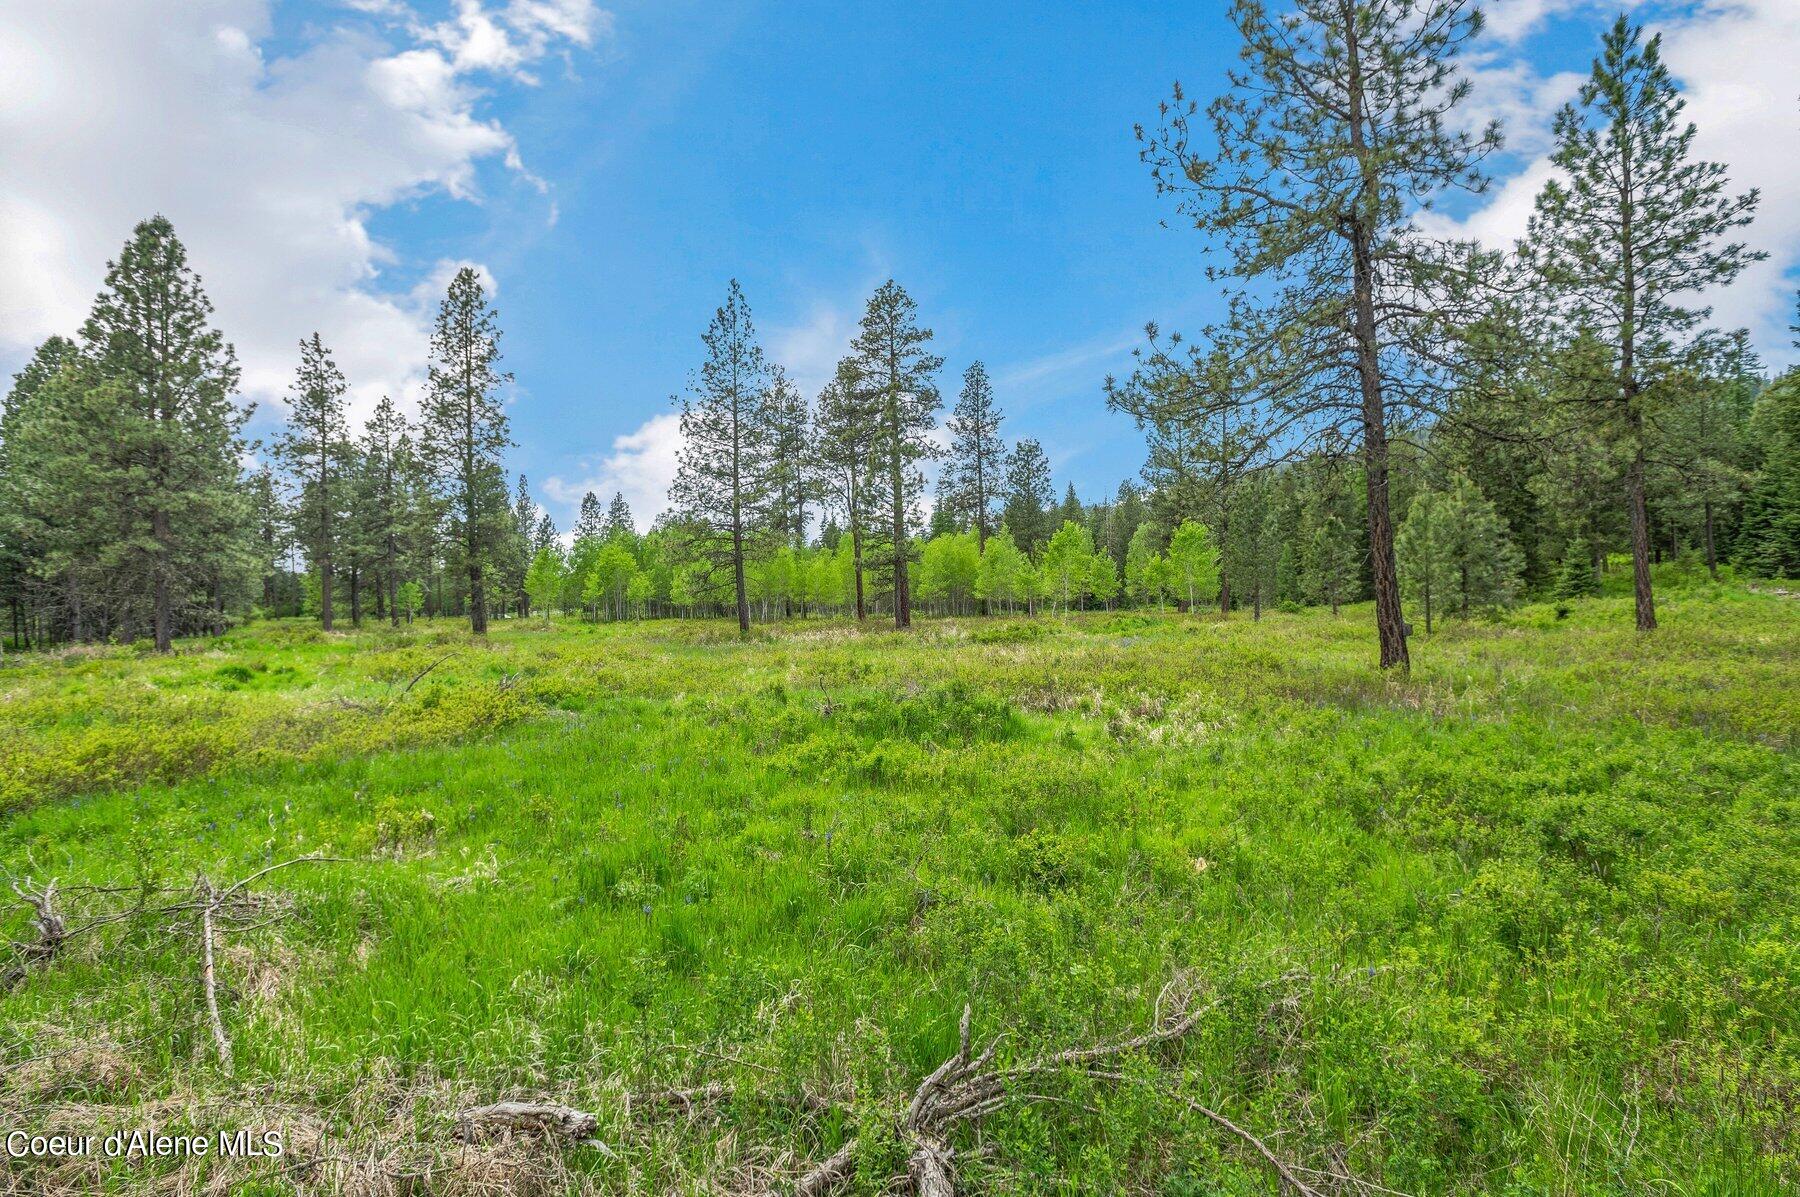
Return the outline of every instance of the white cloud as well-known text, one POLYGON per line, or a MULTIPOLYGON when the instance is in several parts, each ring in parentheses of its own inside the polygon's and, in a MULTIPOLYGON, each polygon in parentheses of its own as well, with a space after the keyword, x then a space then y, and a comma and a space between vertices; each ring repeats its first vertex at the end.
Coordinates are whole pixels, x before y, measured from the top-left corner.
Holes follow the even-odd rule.
POLYGON ((614 438, 612 452, 596 465, 587 468, 583 477, 571 481, 555 475, 546 480, 542 489, 551 499, 576 509, 585 493, 593 492, 604 506, 616 492, 623 494, 641 531, 668 507, 668 490, 676 475, 681 439, 679 415, 670 411, 651 417, 635 431, 614 438))
POLYGON ((994 375, 994 385, 1005 403, 1019 408, 1030 407, 1038 396, 1033 393, 1012 397, 1006 392, 1054 390, 1056 382, 1068 380, 1071 375, 1081 375, 1097 392, 1100 379, 1095 369, 1109 359, 1119 358, 1143 339, 1141 329, 1098 337, 1066 349, 1054 351, 1029 360, 1000 368, 994 375))
MULTIPOLYGON (((1800 59, 1800 5, 1791 0, 1705 0, 1679 19, 1653 26, 1664 34, 1663 58, 1684 89, 1686 116, 1696 124, 1695 155, 1727 164, 1733 193, 1756 186, 1762 193, 1756 222, 1738 235, 1752 247, 1768 252, 1770 259, 1745 271, 1733 286, 1692 298, 1696 306, 1712 304, 1715 324, 1726 328, 1747 327, 1773 364, 1792 359, 1786 327, 1791 318, 1794 287, 1787 275, 1800 263, 1800 122, 1794 115, 1793 63, 1800 59)), ((1434 232, 1475 237, 1494 247, 1508 246, 1525 231, 1535 196, 1553 169, 1542 154, 1556 94, 1567 84, 1556 77, 1535 80, 1524 62, 1487 63, 1476 69, 1476 85, 1495 80, 1512 91, 1493 102, 1514 119, 1508 130, 1510 143, 1538 155, 1495 187, 1485 203, 1460 221, 1432 215, 1423 223, 1434 232)), ((1567 0, 1525 1, 1538 15, 1582 6, 1567 0)))
POLYGON ((291 56, 268 58, 262 48, 271 31, 269 0, 188 0, 163 5, 127 0, 0 1, 0 278, 0 353, 18 356, 50 333, 74 331, 135 222, 159 211, 171 219, 217 308, 217 323, 238 348, 249 398, 278 401, 291 376, 299 338, 318 330, 351 380, 355 407, 364 412, 382 392, 404 396, 422 375, 432 294, 388 286, 383 272, 402 263, 370 233, 369 220, 378 210, 434 192, 478 202, 478 166, 494 158, 524 173, 508 130, 477 113, 479 72, 521 78, 527 65, 562 47, 588 45, 607 25, 589 0, 515 0, 503 8, 462 0, 451 18, 437 26, 418 26, 400 4, 365 0, 355 7, 392 18, 403 45, 390 45, 352 27, 329 29, 291 56))
POLYGON ((839 361, 847 354, 857 330, 862 308, 821 302, 815 304, 798 324, 771 327, 767 339, 769 360, 781 365, 802 393, 811 401, 833 376, 839 361))

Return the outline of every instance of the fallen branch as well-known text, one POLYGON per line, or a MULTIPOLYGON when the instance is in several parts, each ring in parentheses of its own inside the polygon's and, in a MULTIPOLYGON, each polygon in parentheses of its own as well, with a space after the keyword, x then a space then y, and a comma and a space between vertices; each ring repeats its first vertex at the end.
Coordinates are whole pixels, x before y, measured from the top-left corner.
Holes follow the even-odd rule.
POLYGON ((796 1185, 794 1197, 825 1197, 854 1177, 855 1151, 858 1142, 854 1138, 845 1142, 836 1153, 813 1167, 796 1185))
POLYGON ((402 690, 388 701, 383 709, 390 709, 402 699, 424 678, 445 662, 459 654, 460 650, 452 650, 433 661, 413 676, 402 690))
POLYGON ((598 1118, 595 1114, 561 1104, 506 1101, 464 1110, 457 1115, 457 1137, 471 1143, 493 1129, 534 1134, 547 1138, 558 1137, 587 1146, 596 1147, 609 1157, 614 1154, 611 1148, 596 1137, 598 1118))
POLYGON ((198 880, 198 887, 208 900, 201 911, 202 949, 202 983, 212 1034, 221 1066, 228 1075, 233 1071, 234 1065, 231 1041, 225 1030, 218 1003, 214 942, 214 921, 221 896, 209 880, 202 876, 198 880))
POLYGON ((32 925, 37 937, 34 942, 15 942, 11 945, 18 959, 0 976, 0 991, 9 990, 23 980, 33 966, 48 964, 61 951, 69 936, 65 920, 56 908, 57 882, 53 878, 42 891, 34 891, 13 881, 11 888, 20 901, 33 910, 32 925))
MULTIPOLYGON (((1195 1006, 1188 994, 1178 994, 1174 1010, 1165 1016, 1162 1006, 1177 987, 1173 982, 1158 996, 1156 1025, 1144 1033, 1110 1043, 1066 1049, 1003 1068, 992 1066, 1001 1039, 995 1037, 977 1055, 971 1038, 972 1008, 966 1004, 959 1022, 958 1050, 920 1082, 899 1122, 900 1134, 911 1143, 906 1179, 916 1197, 955 1197, 954 1150, 948 1145, 952 1128, 997 1111, 1011 1100, 1047 1100, 1042 1094, 1016 1091, 1020 1082, 1070 1072, 1100 1080, 1123 1082, 1137 1079, 1096 1065, 1160 1046, 1189 1034, 1223 999, 1195 1006)), ((1297 1197, 1321 1197, 1260 1139, 1220 1113, 1177 1094, 1168 1095, 1250 1145, 1297 1197)), ((794 1189, 795 1197, 826 1197, 854 1177, 854 1139, 804 1174, 794 1189)))

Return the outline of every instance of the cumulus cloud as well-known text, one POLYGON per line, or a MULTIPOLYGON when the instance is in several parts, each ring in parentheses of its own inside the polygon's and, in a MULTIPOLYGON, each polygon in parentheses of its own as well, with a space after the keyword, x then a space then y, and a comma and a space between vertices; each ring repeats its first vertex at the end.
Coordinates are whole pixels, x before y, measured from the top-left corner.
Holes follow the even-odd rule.
POLYGON ((370 218, 382 209, 432 193, 479 202, 479 165, 493 159, 524 175, 512 137, 498 121, 480 115, 478 86, 498 80, 532 81, 526 68, 551 54, 588 45, 608 27, 591 0, 514 0, 504 6, 461 0, 443 23, 422 25, 402 3, 359 0, 353 6, 380 19, 325 29, 294 53, 270 57, 271 0, 185 0, 171 5, 125 0, 65 0, 51 5, 0 0, 0 278, 0 353, 17 359, 48 334, 76 329, 132 224, 158 211, 172 219, 242 361, 248 397, 279 400, 291 375, 299 338, 320 331, 352 382, 355 407, 364 412, 380 394, 407 395, 422 377, 433 291, 391 283, 393 273, 435 279, 462 263, 403 263, 370 232, 370 218))
POLYGON ((681 437, 679 416, 672 411, 651 417, 633 432, 615 437, 611 452, 598 462, 587 463, 582 476, 573 480, 554 475, 544 482, 544 492, 555 501, 576 509, 585 493, 593 492, 605 505, 615 493, 623 493, 641 532, 668 507, 668 490, 677 472, 681 437))
MULTIPOLYGON (((1794 117, 1792 63, 1800 58, 1800 5, 1790 0, 1703 0, 1675 19, 1650 25, 1664 35, 1663 54, 1687 101, 1686 116, 1696 124, 1695 154, 1727 165, 1733 191, 1757 187, 1763 196, 1755 223, 1739 235, 1770 258, 1746 270, 1733 286, 1700 295, 1693 302, 1714 307, 1714 323, 1725 328, 1746 327, 1773 362, 1787 361, 1794 287, 1789 275, 1800 262, 1800 122, 1794 117)), ((1508 118, 1509 143, 1526 156, 1517 170, 1497 183, 1481 205, 1456 221, 1431 214, 1425 222, 1434 232, 1474 237, 1494 247, 1505 247, 1524 234, 1536 194, 1554 170, 1547 159, 1548 127, 1555 109, 1580 81, 1576 75, 1537 76, 1523 59, 1496 54, 1475 66, 1476 101, 1508 118), (1483 101, 1478 93, 1489 84, 1496 94, 1483 101)), ((1517 0, 1501 9, 1518 17, 1522 33, 1550 14, 1589 7, 1578 0, 1517 0)))

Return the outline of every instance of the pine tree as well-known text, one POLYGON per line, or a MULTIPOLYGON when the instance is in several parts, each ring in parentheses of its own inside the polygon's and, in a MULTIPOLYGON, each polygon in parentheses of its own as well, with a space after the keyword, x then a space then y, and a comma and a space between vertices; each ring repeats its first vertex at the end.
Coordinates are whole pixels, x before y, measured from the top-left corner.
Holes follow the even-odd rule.
POLYGON ((1056 527, 1060 528, 1065 523, 1085 524, 1085 512, 1071 481, 1066 487, 1063 499, 1055 514, 1056 527))
POLYGON ((1428 490, 1415 495, 1397 537, 1397 554, 1403 593, 1421 602, 1426 633, 1433 632, 1434 611, 1441 611, 1443 602, 1454 590, 1457 575, 1451 552, 1449 521, 1444 510, 1448 500, 1441 493, 1428 490))
POLYGON ((1389 491, 1389 441, 1399 423, 1428 416, 1432 387, 1419 385, 1435 368, 1456 292, 1471 275, 1466 250, 1445 251, 1415 230, 1409 213, 1448 188, 1481 188, 1480 158, 1499 141, 1497 128, 1480 135, 1460 133, 1456 109, 1468 87, 1457 75, 1455 56, 1480 29, 1480 13, 1466 0, 1374 5, 1335 0, 1296 0, 1292 10, 1272 17, 1262 0, 1234 0, 1230 13, 1243 42, 1232 88, 1206 110, 1219 150, 1206 157, 1190 133, 1199 109, 1177 90, 1155 134, 1138 131, 1159 190, 1176 192, 1199 228, 1221 239, 1231 257, 1224 274, 1243 284, 1231 298, 1231 321, 1212 338, 1251 379, 1219 396, 1227 405, 1259 404, 1257 440, 1274 446, 1331 433, 1361 448, 1381 667, 1408 667, 1396 568, 1389 491))
POLYGON ((1752 439, 1760 448, 1760 462, 1750 481, 1733 555, 1748 572, 1767 577, 1800 578, 1800 369, 1778 379, 1758 397, 1752 421, 1752 439))
POLYGON ((14 376, 13 385, 0 402, 0 599, 9 611, 11 639, 15 645, 28 648, 31 636, 28 610, 33 598, 33 577, 40 552, 26 535, 31 481, 13 447, 37 393, 48 383, 79 358, 79 349, 71 339, 54 335, 40 345, 25 366, 14 376))
POLYGON ((300 361, 290 393, 288 426, 272 445, 275 456, 298 481, 298 500, 294 512, 296 538, 309 555, 320 581, 319 613, 324 631, 334 630, 334 582, 342 523, 349 503, 348 467, 350 454, 345 409, 346 381, 317 332, 300 342, 300 361))
POLYGON ((840 362, 832 379, 819 396, 813 451, 815 471, 832 508, 842 519, 848 542, 853 588, 853 607, 858 622, 866 617, 864 550, 867 527, 874 516, 874 490, 869 478, 875 467, 874 454, 875 414, 869 391, 855 357, 840 362))
POLYGON ((1587 542, 1577 539, 1569 542, 1564 553, 1563 562, 1554 587, 1554 596, 1560 599, 1568 599, 1591 596, 1599 593, 1600 585, 1591 563, 1592 551, 1587 542))
POLYGON ((797 548, 806 544, 808 523, 807 507, 814 500, 810 445, 811 414, 805 398, 778 364, 771 368, 768 409, 771 426, 772 455, 771 502, 775 535, 797 548))
POLYGON ((874 293, 868 304, 852 349, 872 398, 874 418, 872 448, 877 468, 873 477, 890 520, 895 626, 906 629, 911 621, 908 569, 911 554, 910 533, 924 479, 918 465, 936 452, 930 437, 940 400, 934 377, 944 362, 928 350, 933 334, 917 324, 916 304, 891 278, 874 293))
POLYGON ((363 536, 378 567, 378 585, 383 607, 392 625, 398 626, 401 614, 397 602, 406 522, 405 463, 401 456, 408 446, 406 420, 390 397, 383 395, 365 425, 360 450, 365 500, 362 505, 366 521, 363 536))
POLYGON ((206 611, 205 627, 217 623, 213 611, 235 574, 247 575, 254 566, 241 535, 249 526, 248 498, 239 480, 240 430, 248 414, 232 402, 239 375, 234 353, 210 323, 212 308, 169 221, 159 215, 138 225, 116 262, 109 264, 106 283, 82 329, 83 354, 93 363, 86 394, 73 399, 86 409, 73 425, 63 424, 57 442, 40 447, 70 462, 89 487, 82 501, 104 494, 110 513, 104 540, 75 550, 90 564, 106 571, 126 595, 120 621, 133 628, 147 624, 157 651, 169 652, 174 634, 190 613, 206 611))
POLYGON ((1678 306, 1680 296, 1729 283, 1747 263, 1764 256, 1720 239, 1751 221, 1758 193, 1728 196, 1723 165, 1690 159, 1695 127, 1680 120, 1684 104, 1660 59, 1660 35, 1643 41, 1641 31, 1622 15, 1608 32, 1577 104, 1566 105, 1556 116, 1553 161, 1564 177, 1551 180, 1539 195, 1525 245, 1527 258, 1578 330, 1597 334, 1606 343, 1608 385, 1602 410, 1622 427, 1629 459, 1625 489, 1630 521, 1637 627, 1645 632, 1657 626, 1649 570, 1649 517, 1646 498, 1647 433, 1644 408, 1647 385, 1681 350, 1681 343, 1708 313, 1678 306))
POLYGON ((1452 481, 1445 513, 1451 562, 1456 570, 1456 590, 1460 614, 1466 617, 1473 611, 1509 606, 1517 599, 1521 582, 1523 560, 1492 505, 1467 478, 1458 477, 1452 481))
POLYGON ((949 456, 942 475, 945 501, 958 522, 974 528, 979 546, 983 547, 994 525, 994 504, 1000 491, 1004 448, 997 432, 1003 418, 995 400, 984 364, 976 360, 965 370, 961 392, 946 426, 950 436, 949 456))
POLYGON ((678 473, 670 492, 671 503, 696 534, 692 545, 713 567, 730 566, 740 633, 748 633, 751 625, 746 563, 771 532, 766 510, 774 482, 772 426, 767 409, 771 377, 752 325, 748 305, 736 280, 731 281, 725 304, 718 309, 702 339, 708 354, 686 397, 680 400, 682 437, 678 473))
POLYGON ((629 506, 621 492, 616 492, 609 506, 604 526, 604 537, 609 538, 622 537, 634 541, 637 535, 635 524, 629 506))
POLYGON ((454 277, 437 315, 431 340, 427 390, 421 413, 421 455, 457 522, 455 530, 468 583, 468 613, 473 634, 487 634, 486 568, 499 548, 509 518, 500 458, 510 442, 506 415, 498 392, 512 377, 496 369, 500 357, 498 320, 474 268, 462 267, 454 277))
POLYGON ((1006 459, 1003 510, 1003 519, 1020 547, 1027 552, 1033 552, 1047 540, 1049 535, 1049 511, 1053 498, 1049 461, 1041 446, 1035 439, 1021 438, 1006 459))
POLYGON ((602 511, 599 499, 592 491, 584 493, 580 504, 578 517, 573 534, 575 541, 602 539, 605 534, 606 518, 602 511))

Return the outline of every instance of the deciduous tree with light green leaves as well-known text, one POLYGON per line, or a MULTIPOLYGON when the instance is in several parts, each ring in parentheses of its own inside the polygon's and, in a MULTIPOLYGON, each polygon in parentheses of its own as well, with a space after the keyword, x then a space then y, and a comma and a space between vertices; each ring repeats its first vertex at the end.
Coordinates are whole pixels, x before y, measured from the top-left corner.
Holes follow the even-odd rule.
POLYGON ((1046 545, 1040 567, 1048 595, 1065 611, 1078 604, 1090 591, 1094 550, 1093 540, 1086 528, 1071 520, 1065 520, 1046 545))
POLYGON ((1032 565, 1015 540, 1008 526, 1004 521, 987 542, 981 554, 976 584, 976 595, 983 600, 1004 605, 1010 610, 1030 601, 1032 586, 1031 579, 1032 565))
POLYGON ((525 574, 524 587, 533 605, 540 610, 544 624, 549 625, 553 606, 557 601, 564 584, 566 566, 562 553, 553 546, 545 546, 535 553, 525 574))
POLYGON ((1209 601, 1216 595, 1219 584, 1218 549, 1208 528, 1198 521, 1184 520, 1171 535, 1167 557, 1173 571, 1175 593, 1185 595, 1189 612, 1196 611, 1198 602, 1209 601))

